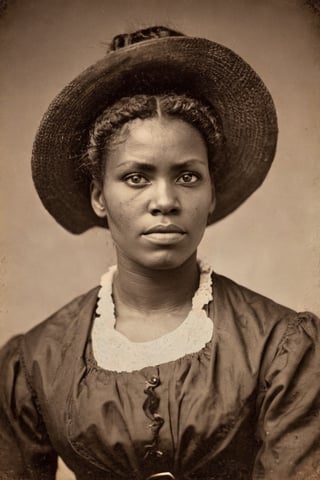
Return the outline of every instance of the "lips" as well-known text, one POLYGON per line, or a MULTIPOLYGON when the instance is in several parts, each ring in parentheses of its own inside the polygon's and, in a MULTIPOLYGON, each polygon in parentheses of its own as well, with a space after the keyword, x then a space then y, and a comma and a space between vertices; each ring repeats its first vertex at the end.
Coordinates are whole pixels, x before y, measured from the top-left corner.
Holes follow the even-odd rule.
POLYGON ((170 248, 175 245, 179 243, 184 239, 186 235, 186 231, 181 227, 177 225, 173 224, 159 224, 151 227, 144 232, 143 237, 147 240, 149 244, 153 244, 157 248, 170 248))
POLYGON ((172 233, 185 234, 186 232, 180 226, 173 224, 159 224, 154 226, 153 226, 148 229, 144 232, 144 235, 148 235, 156 233, 168 234, 172 233))

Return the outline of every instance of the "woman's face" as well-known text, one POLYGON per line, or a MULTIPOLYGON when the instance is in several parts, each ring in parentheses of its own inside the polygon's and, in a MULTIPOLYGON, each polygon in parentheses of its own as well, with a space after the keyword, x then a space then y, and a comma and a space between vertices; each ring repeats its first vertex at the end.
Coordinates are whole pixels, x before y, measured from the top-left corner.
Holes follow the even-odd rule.
POLYGON ((116 249, 118 257, 135 264, 152 269, 167 269, 179 267, 195 253, 206 227, 208 215, 213 211, 215 202, 208 165, 206 146, 200 133, 192 126, 181 120, 161 117, 143 120, 138 119, 126 124, 117 141, 108 150, 106 161, 105 176, 102 186, 94 180, 92 187, 92 206, 98 216, 107 218, 109 227, 116 249))

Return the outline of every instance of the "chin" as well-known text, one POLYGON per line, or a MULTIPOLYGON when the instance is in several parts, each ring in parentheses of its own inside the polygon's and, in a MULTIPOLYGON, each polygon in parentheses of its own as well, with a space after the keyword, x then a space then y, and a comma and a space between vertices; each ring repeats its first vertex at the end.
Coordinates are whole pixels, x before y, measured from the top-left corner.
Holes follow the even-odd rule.
POLYGON ((169 270, 181 267, 187 261, 194 255, 196 259, 196 251, 188 255, 184 255, 180 254, 175 251, 171 250, 166 250, 168 251, 155 252, 151 255, 144 259, 140 259, 140 263, 144 268, 148 268, 154 270, 169 270))

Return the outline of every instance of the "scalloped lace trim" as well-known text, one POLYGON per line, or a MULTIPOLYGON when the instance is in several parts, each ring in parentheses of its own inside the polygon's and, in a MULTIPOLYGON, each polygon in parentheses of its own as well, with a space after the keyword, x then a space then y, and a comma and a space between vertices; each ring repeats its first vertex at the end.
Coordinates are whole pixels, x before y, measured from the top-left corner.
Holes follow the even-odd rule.
POLYGON ((192 308, 184 321, 174 330, 156 339, 146 342, 133 342, 115 329, 116 321, 114 313, 115 309, 112 297, 112 289, 113 277, 117 267, 113 265, 101 278, 101 288, 98 295, 98 302, 92 332, 92 343, 93 353, 98 366, 105 369, 119 372, 124 371, 128 372, 176 360, 186 355, 198 352, 212 339, 213 331, 213 323, 203 309, 213 299, 212 292, 212 268, 199 260, 200 274, 199 286, 192 300, 192 308), (201 321, 201 328, 198 327, 201 321))

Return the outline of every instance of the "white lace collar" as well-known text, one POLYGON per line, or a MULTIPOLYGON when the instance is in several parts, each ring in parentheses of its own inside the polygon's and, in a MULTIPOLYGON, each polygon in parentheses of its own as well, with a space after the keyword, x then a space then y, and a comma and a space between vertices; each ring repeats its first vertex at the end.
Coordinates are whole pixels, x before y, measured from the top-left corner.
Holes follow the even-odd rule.
POLYGON ((105 369, 120 372, 138 370, 147 366, 157 365, 178 359, 189 353, 195 353, 202 349, 212 338, 213 328, 213 323, 203 309, 213 299, 212 292, 212 268, 199 260, 200 276, 199 286, 192 299, 192 308, 184 321, 174 330, 152 341, 135 343, 131 341, 115 329, 116 320, 114 313, 115 309, 112 297, 112 291, 113 277, 117 268, 114 264, 101 278, 101 288, 99 292, 96 313, 92 331, 92 344, 94 357, 98 365, 105 369))

